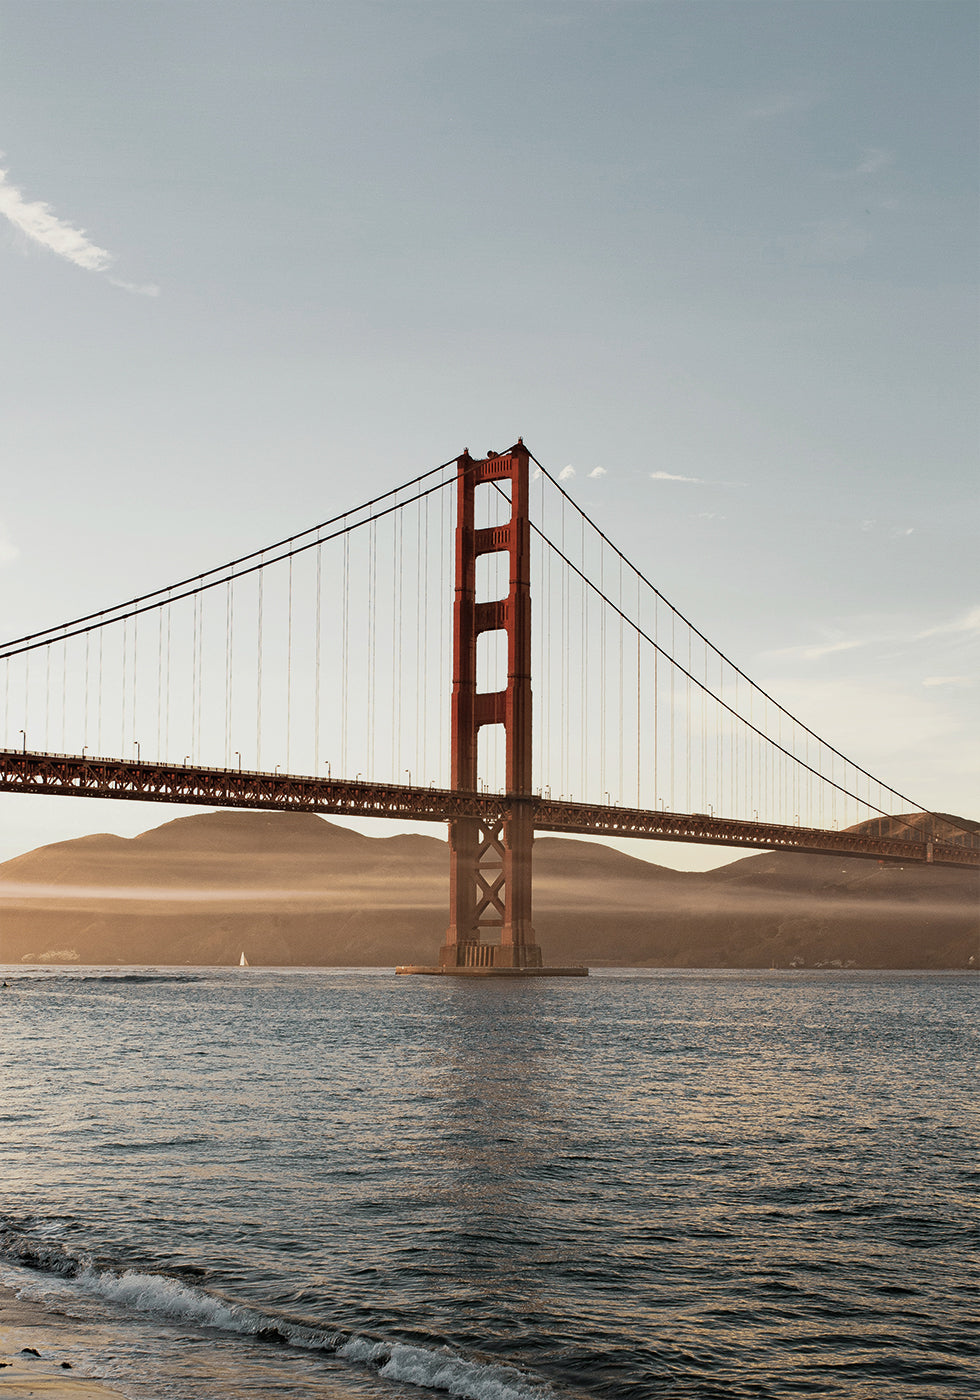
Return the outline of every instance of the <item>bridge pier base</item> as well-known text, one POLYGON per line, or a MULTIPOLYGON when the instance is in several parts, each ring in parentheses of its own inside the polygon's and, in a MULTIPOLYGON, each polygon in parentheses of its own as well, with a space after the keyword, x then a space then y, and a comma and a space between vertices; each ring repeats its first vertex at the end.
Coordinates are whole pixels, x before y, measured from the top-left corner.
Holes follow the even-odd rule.
POLYGON ((552 967, 462 966, 438 966, 406 965, 395 967, 396 974, 405 975, 447 976, 476 978, 487 977, 583 977, 588 975, 589 969, 585 966, 552 967))

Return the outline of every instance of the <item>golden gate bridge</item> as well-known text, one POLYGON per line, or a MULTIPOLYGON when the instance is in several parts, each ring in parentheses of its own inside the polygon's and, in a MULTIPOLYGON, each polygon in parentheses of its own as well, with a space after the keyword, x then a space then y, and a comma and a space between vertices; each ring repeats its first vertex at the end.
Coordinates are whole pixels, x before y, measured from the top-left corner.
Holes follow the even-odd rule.
POLYGON ((337 517, 177 583, 0 646, 0 790, 444 822, 450 833, 449 925, 436 970, 461 974, 547 972, 532 925, 532 844, 535 830, 980 867, 978 829, 926 810, 831 745, 748 677, 629 561, 520 441, 507 451, 474 460, 468 451, 337 517))

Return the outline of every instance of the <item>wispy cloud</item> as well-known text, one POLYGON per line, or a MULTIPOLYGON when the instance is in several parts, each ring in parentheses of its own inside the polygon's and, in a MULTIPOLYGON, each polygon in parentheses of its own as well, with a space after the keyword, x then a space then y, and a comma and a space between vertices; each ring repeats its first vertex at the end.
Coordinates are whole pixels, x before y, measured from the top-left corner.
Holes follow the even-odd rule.
POLYGON ((855 173, 859 175, 872 175, 894 164, 894 154, 882 148, 868 146, 864 148, 861 158, 856 167, 855 173))
POLYGON ((930 676, 923 679, 922 684, 926 687, 957 686, 971 686, 975 683, 973 678, 965 676, 930 676))
POLYGON ((591 479, 598 479, 608 474, 604 467, 598 466, 588 473, 588 477, 591 479))
POLYGON ((558 479, 561 481, 566 481, 572 479, 576 474, 576 469, 570 464, 564 467, 558 474, 558 479))
POLYGON ((656 481, 664 481, 677 482, 691 484, 706 484, 703 479, 669 473, 665 471, 658 471, 650 473, 650 479, 656 481))
POLYGON ((960 616, 922 631, 917 634, 918 639, 942 635, 948 635, 980 633, 980 605, 973 607, 960 616))
MULTIPOLYGON (((116 259, 112 253, 94 243, 85 232, 56 215, 47 203, 26 199, 21 190, 8 182, 6 169, 0 167, 0 212, 11 225, 33 242, 83 270, 107 274, 116 259)), ((136 294, 154 296, 159 295, 159 288, 151 284, 134 284, 110 275, 108 279, 112 284, 136 294)))
POLYGON ((868 644, 864 639, 847 639, 820 643, 808 644, 772 651, 767 654, 773 657, 793 657, 805 660, 816 660, 832 654, 858 649, 868 644))
POLYGON ((159 286, 155 284, 136 284, 110 275, 107 280, 114 286, 138 295, 153 297, 159 296, 160 292, 159 286))

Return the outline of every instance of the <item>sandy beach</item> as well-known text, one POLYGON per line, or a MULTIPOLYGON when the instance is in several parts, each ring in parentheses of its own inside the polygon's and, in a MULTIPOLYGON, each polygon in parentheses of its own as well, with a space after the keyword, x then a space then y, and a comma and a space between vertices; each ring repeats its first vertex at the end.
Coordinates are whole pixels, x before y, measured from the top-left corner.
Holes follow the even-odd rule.
POLYGON ((25 1400, 29 1397, 46 1397, 50 1400, 117 1400, 121 1393, 95 1380, 77 1373, 70 1352, 70 1328, 65 1320, 34 1303, 21 1301, 13 1291, 0 1284, 0 1400, 25 1400))

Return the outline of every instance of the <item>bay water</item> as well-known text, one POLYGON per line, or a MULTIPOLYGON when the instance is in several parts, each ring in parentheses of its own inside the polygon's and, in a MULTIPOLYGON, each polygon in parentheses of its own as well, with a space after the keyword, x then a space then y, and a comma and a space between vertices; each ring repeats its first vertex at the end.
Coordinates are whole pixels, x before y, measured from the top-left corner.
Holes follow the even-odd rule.
POLYGON ((473 1400, 824 1397, 852 1400, 971 1397, 978 1392, 980 1289, 977 979, 976 974, 602 970, 585 979, 510 981, 395 977, 389 969, 5 968, 0 979, 0 1281, 60 1314, 64 1353, 135 1400, 456 1395, 473 1400))

